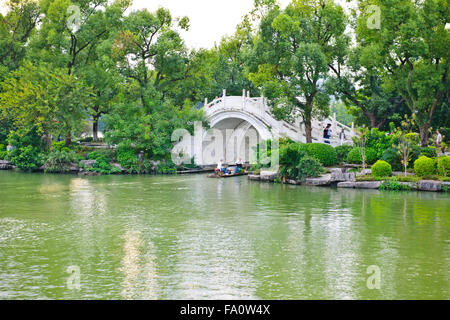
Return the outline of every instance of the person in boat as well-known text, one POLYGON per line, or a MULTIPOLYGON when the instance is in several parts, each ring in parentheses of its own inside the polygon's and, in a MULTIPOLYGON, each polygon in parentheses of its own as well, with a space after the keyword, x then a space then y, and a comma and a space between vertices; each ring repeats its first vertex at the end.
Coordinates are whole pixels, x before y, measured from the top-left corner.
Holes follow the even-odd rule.
POLYGON ((236 162, 236 164, 235 162, 236 167, 241 168, 243 167, 243 163, 241 158, 239 157, 236 162))
POLYGON ((217 168, 215 170, 216 173, 223 172, 225 175, 227 172, 227 171, 225 167, 223 165, 223 159, 220 159, 218 163, 217 168))

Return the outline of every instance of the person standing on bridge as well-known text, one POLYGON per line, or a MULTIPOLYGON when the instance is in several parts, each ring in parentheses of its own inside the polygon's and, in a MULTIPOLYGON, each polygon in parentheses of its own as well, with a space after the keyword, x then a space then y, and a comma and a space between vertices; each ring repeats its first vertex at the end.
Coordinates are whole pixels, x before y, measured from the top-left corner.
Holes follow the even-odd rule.
POLYGON ((326 128, 325 128, 323 133, 324 143, 328 144, 332 144, 330 143, 331 131, 331 126, 333 125, 329 124, 328 124, 326 128))
POLYGON ((346 139, 345 130, 346 129, 342 128, 340 134, 339 132, 339 137, 341 146, 343 145, 346 139))

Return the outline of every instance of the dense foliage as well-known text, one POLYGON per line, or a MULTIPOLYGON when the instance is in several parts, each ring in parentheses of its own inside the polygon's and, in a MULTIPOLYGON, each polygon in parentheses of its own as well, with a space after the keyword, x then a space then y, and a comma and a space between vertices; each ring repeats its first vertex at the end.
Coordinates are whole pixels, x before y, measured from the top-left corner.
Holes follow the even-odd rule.
POLYGON ((429 158, 425 156, 420 156, 414 163, 414 170, 417 176, 423 177, 435 174, 436 170, 436 161, 433 159, 429 158))
POLYGON ((348 155, 353 148, 353 146, 349 145, 343 145, 341 146, 337 146, 335 149, 338 163, 344 162, 348 161, 347 160, 348 155))
MULTIPOLYGON (((361 148, 354 147, 348 154, 347 159, 348 164, 349 163, 356 164, 362 164, 362 159, 361 148)), ((365 148, 365 152, 366 162, 368 164, 373 164, 376 160, 377 162, 377 154, 375 149, 371 148, 365 148)))
MULTIPOLYGON (((243 89, 267 97, 273 114, 278 118, 291 122, 300 114, 307 142, 312 143, 312 119, 322 119, 330 114, 330 105, 341 121, 371 127, 364 135, 364 150, 368 165, 382 158, 396 170, 409 168, 419 156, 438 157, 440 150, 426 147, 436 140, 436 129, 441 128, 444 150, 449 138, 449 30, 445 28, 450 12, 448 0, 383 0, 355 1, 357 10, 346 11, 336 0, 295 0, 283 9, 273 0, 257 0, 253 10, 243 17, 234 34, 217 40, 217 45, 209 49, 188 49, 182 37, 182 32, 189 32, 190 22, 188 17, 175 17, 164 7, 150 13, 147 9, 131 10, 132 0, 41 1, 15 0, 6 2, 6 11, 0 15, 0 144, 15 146, 14 150, 8 154, 0 147, 0 158, 7 158, 23 170, 36 170, 47 164, 49 169, 65 166, 71 151, 83 157, 88 155, 74 141, 79 141, 88 124, 92 126, 93 140, 98 140, 99 124, 104 124, 104 142, 118 148, 114 158, 97 156, 96 171, 103 172, 118 171, 109 164, 117 160, 121 166, 130 172, 148 172, 157 167, 157 171, 165 173, 176 171, 170 160, 171 134, 175 129, 183 128, 192 133, 194 121, 205 121, 201 109, 205 98, 212 100, 225 89, 229 95, 241 95, 243 89), (379 6, 381 23, 375 28, 369 26, 373 23, 369 8, 373 5, 379 6), (74 5, 80 9, 79 21, 72 21, 69 8, 74 5), (402 126, 406 115, 412 122, 400 133, 394 129, 402 126)), ((356 151, 344 146, 335 149, 320 143, 280 151, 304 150, 289 163, 292 176, 299 176, 297 166, 305 152, 328 167, 342 161, 361 163, 361 147, 356 151)))
POLYGON ((306 149, 308 153, 308 155, 319 160, 322 165, 325 166, 332 166, 337 164, 338 163, 336 150, 331 146, 327 144, 315 143, 311 143, 313 144, 308 144, 306 145, 306 149))
POLYGON ((392 172, 392 168, 390 164, 385 161, 379 160, 371 167, 371 174, 375 177, 387 177, 391 176, 392 172))
POLYGON ((443 156, 439 158, 437 162, 437 171, 440 176, 449 177, 450 177, 450 156, 443 156))

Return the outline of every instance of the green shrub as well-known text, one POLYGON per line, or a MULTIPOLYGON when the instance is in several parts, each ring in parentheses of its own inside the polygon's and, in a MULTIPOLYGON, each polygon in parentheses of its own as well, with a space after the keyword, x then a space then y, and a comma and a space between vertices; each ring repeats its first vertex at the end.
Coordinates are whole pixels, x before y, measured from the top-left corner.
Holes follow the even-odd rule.
POLYGON ((279 173, 280 177, 296 179, 298 175, 298 165, 301 159, 307 156, 306 145, 298 143, 292 143, 280 145, 279 154, 280 171, 279 173))
POLYGON ((88 155, 88 159, 91 160, 96 160, 103 161, 109 163, 113 161, 115 156, 115 154, 114 150, 108 149, 100 149, 89 153, 88 155))
POLYGON ((385 161, 382 160, 378 160, 371 168, 371 172, 372 176, 377 177, 388 177, 392 175, 392 168, 390 164, 385 161))
POLYGON ((353 148, 353 146, 349 145, 344 145, 340 146, 337 146, 335 149, 337 156, 338 163, 344 162, 348 160, 347 159, 349 153, 353 148))
POLYGON ((435 174, 436 170, 436 164, 435 160, 432 159, 425 156, 420 156, 414 163, 414 170, 417 176, 422 177, 431 175, 435 174))
POLYGON ((175 165, 172 163, 159 163, 156 169, 156 173, 161 174, 175 174, 177 171, 175 165))
POLYGON ((296 143, 290 143, 292 144, 287 144, 280 146, 279 157, 279 161, 280 165, 288 165, 286 166, 293 165, 297 165, 301 159, 307 155, 307 153, 306 148, 304 144, 296 143))
POLYGON ((18 168, 25 171, 33 171, 39 169, 42 164, 43 160, 39 150, 31 145, 28 146, 17 148, 13 150, 9 156, 12 164, 18 168))
POLYGON ((52 151, 61 151, 62 148, 65 148, 65 141, 59 141, 61 142, 53 141, 52 142, 52 151))
POLYGON ((71 152, 54 150, 49 154, 47 155, 43 165, 45 173, 62 173, 69 172, 72 165, 79 162, 80 159, 78 157, 74 152, 71 152))
POLYGON ((306 144, 306 148, 309 156, 315 158, 320 161, 320 163, 324 166, 332 166, 338 164, 337 153, 336 151, 331 145, 319 143, 312 143, 310 144, 306 144))
POLYGON ((379 190, 383 190, 400 191, 407 191, 411 190, 411 187, 410 186, 405 184, 401 184, 397 181, 393 180, 386 180, 380 185, 379 190))
POLYGON ((377 177, 370 175, 359 175, 361 176, 356 176, 356 178, 355 178, 357 182, 364 181, 379 181, 384 180, 382 179, 386 177, 377 177))
MULTIPOLYGON (((350 151, 348 155, 347 160, 348 163, 357 164, 362 164, 362 158, 360 150, 360 148, 355 147, 350 151)), ((377 162, 377 154, 375 150, 371 148, 365 148, 366 164, 373 164, 376 160, 377 162)))
POLYGON ((412 182, 416 183, 421 180, 420 177, 414 176, 408 176, 400 175, 395 177, 398 181, 403 182, 412 182))
POLYGON ((450 156, 443 156, 439 158, 437 162, 437 172, 440 176, 449 177, 450 177, 450 156))
POLYGON ((391 146, 392 144, 392 136, 390 135, 386 135, 386 132, 381 131, 377 128, 373 128, 365 134, 365 140, 366 138, 365 147, 369 148, 374 150, 376 154, 374 157, 375 158, 372 163, 379 159, 383 156, 385 150, 391 146))
POLYGON ((126 169, 131 169, 138 164, 138 159, 133 148, 131 146, 125 145, 119 145, 116 151, 117 159, 117 160, 122 167, 126 169))
MULTIPOLYGON (((404 171, 404 168, 402 164, 402 160, 401 156, 396 148, 392 147, 387 149, 386 149, 383 155, 380 160, 383 160, 389 163, 392 167, 394 171, 404 171)), ((417 160, 419 156, 420 152, 420 147, 418 146, 414 146, 412 151, 411 154, 411 160, 409 161, 409 165, 408 167, 412 168, 415 160, 417 160)))
POLYGON ((409 140, 414 142, 415 144, 419 144, 420 140, 420 135, 416 133, 412 132, 405 134, 405 138, 409 140))
POLYGON ((433 158, 437 157, 437 151, 435 147, 422 147, 424 148, 420 148, 420 155, 425 156, 429 158, 433 158))
POLYGON ((309 156, 305 156, 307 157, 302 158, 299 163, 297 167, 298 168, 298 172, 297 179, 302 180, 306 178, 313 177, 319 177, 324 171, 324 169, 321 163, 316 159, 312 157, 309 156))
POLYGON ((8 151, 7 153, 6 148, 4 144, 0 144, 0 160, 5 160, 7 159, 8 151))

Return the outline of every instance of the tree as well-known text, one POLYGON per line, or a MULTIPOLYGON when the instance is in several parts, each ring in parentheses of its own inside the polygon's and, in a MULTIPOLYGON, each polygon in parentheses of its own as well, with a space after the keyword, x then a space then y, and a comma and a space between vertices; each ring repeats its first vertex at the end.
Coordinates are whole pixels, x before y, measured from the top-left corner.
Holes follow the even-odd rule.
MULTIPOLYGON (((115 39, 113 50, 119 64, 119 70, 125 77, 138 82, 140 90, 139 94, 142 106, 148 113, 152 112, 150 103, 157 91, 163 98, 174 83, 186 78, 188 72, 187 61, 187 53, 180 36, 172 27, 172 18, 168 10, 161 8, 154 13, 150 13, 145 9, 133 12, 125 19, 124 24, 125 29, 119 32, 115 39)), ((178 26, 183 29, 188 30, 189 18, 183 17, 178 20, 178 26)))
POLYGON ((18 68, 26 54, 27 47, 27 43, 35 30, 40 20, 40 13, 38 3, 31 0, 11 0, 7 2, 7 12, 4 16, 0 13, 0 79, 10 71, 18 68))
POLYGON ((274 114, 279 118, 290 121, 301 115, 304 122, 306 139, 307 143, 312 143, 312 117, 325 116, 329 115, 329 96, 326 85, 329 78, 329 65, 339 57, 339 48, 348 40, 344 32, 347 20, 342 8, 332 1, 318 0, 302 0, 293 2, 283 11, 274 5, 262 19, 254 50, 254 59, 258 61, 257 70, 254 66, 249 77, 256 86, 261 88, 264 95, 268 98, 274 114))
POLYGON ((449 66, 449 54, 448 45, 450 41, 450 33, 445 28, 450 12, 450 8, 447 0, 426 0, 418 2, 410 0, 372 0, 359 2, 359 8, 363 13, 358 20, 357 29, 357 39, 362 48, 361 57, 366 63, 377 70, 383 80, 383 88, 388 92, 398 91, 402 96, 411 112, 416 115, 416 122, 419 128, 421 145, 427 147, 430 128, 437 108, 442 103, 442 99, 449 99, 449 87, 447 77, 449 66), (380 8, 381 16, 380 30, 369 28, 367 21, 370 17, 366 10, 369 5, 376 5, 380 8))
POLYGON ((85 114, 83 113, 84 107, 89 101, 90 89, 72 75, 67 75, 61 70, 52 70, 44 65, 35 66, 27 62, 24 66, 15 71, 1 84, 0 101, 0 109, 4 118, 9 117, 13 122, 14 126, 26 134, 33 130, 39 135, 43 136, 47 143, 48 150, 51 151, 52 136, 57 136, 63 133, 78 131, 81 127, 85 114))

